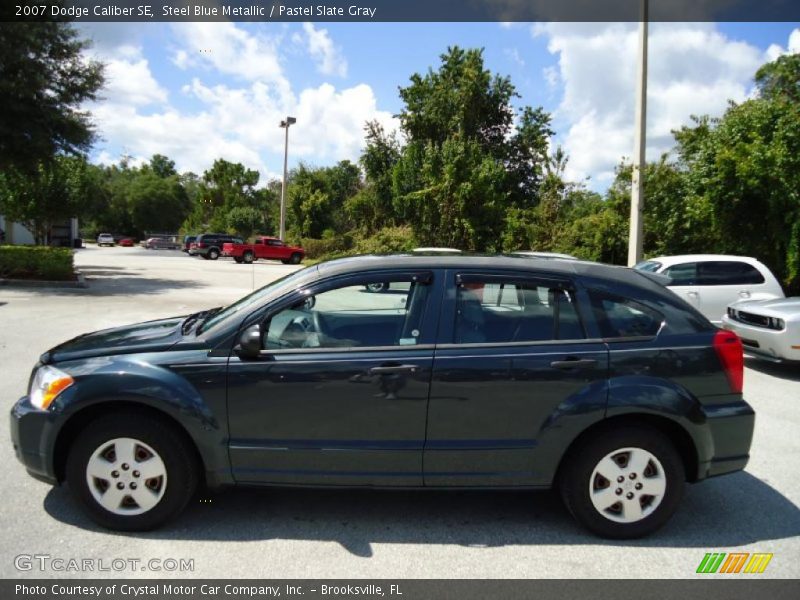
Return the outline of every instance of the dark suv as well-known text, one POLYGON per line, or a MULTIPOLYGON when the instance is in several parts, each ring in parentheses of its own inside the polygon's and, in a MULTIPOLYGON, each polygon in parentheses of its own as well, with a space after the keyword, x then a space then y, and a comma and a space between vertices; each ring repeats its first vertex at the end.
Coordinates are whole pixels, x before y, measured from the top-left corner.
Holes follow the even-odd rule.
POLYGON ((239 237, 227 234, 209 233, 198 235, 194 241, 190 242, 188 252, 192 256, 199 256, 205 259, 213 260, 217 260, 222 253, 222 248, 224 243, 235 243, 242 244, 243 240, 239 237))
POLYGON ((446 488, 557 488, 575 519, 600 536, 626 538, 646 535, 664 524, 679 504, 684 484, 739 470, 747 464, 755 413, 742 398, 743 349, 736 335, 714 328, 701 314, 653 279, 660 276, 595 263, 522 257, 398 256, 344 258, 295 272, 222 309, 86 334, 46 352, 31 375, 30 390, 12 409, 11 428, 15 452, 32 475, 54 484, 66 481, 78 502, 100 525, 123 530, 148 530, 177 515, 201 482, 213 488, 232 484, 446 488), (364 289, 371 283, 388 284, 380 295, 364 289))

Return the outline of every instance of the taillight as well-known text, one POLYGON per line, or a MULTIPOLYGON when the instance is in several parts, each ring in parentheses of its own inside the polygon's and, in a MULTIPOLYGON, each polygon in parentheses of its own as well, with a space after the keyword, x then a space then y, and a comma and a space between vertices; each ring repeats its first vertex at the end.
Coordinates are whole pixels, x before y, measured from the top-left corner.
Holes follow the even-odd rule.
POLYGON ((744 367, 743 348, 742 343, 738 336, 733 332, 725 330, 719 330, 715 335, 713 341, 713 346, 719 358, 728 379, 732 393, 741 393, 743 388, 743 371, 744 367))

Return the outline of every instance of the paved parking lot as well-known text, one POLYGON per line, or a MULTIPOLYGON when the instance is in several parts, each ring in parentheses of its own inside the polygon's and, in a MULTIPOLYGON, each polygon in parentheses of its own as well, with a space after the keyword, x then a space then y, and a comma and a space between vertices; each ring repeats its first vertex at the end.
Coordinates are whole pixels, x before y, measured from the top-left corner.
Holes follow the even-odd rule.
MULTIPOLYGON (((483 577, 487 578, 582 577, 691 577, 705 552, 771 552, 775 555, 763 577, 800 577, 800 370, 747 361, 745 395, 758 412, 751 462, 745 472, 689 487, 679 511, 665 529, 645 540, 609 543, 589 536, 572 521, 554 494, 522 492, 398 492, 270 489, 230 491, 198 499, 178 521, 157 532, 131 535, 101 531, 72 504, 65 489, 53 489, 28 477, 13 455, 8 435, 0 435, 0 476, 3 502, 0 549, 0 577, 63 577, 63 572, 17 572, 13 557, 22 554, 46 554, 61 558, 138 559, 193 558, 193 573, 131 571, 90 573, 85 576, 307 577, 330 578, 483 577)), ((89 279, 89 289, 0 289, 0 398, 6 412, 25 390, 30 370, 41 352, 61 341, 87 331, 227 304, 255 288, 296 269, 279 263, 236 264, 229 260, 203 261, 177 252, 119 248, 87 248, 76 253, 76 262, 89 279)))

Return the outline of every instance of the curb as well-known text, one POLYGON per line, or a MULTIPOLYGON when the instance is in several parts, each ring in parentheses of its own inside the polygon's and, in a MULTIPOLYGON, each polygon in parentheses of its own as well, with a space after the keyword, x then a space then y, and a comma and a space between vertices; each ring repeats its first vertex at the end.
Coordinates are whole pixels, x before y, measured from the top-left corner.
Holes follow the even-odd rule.
POLYGON ((77 281, 53 281, 35 280, 13 279, 4 279, 0 278, 0 286, 6 287, 27 288, 88 288, 88 285, 83 274, 76 270, 75 273, 77 281))

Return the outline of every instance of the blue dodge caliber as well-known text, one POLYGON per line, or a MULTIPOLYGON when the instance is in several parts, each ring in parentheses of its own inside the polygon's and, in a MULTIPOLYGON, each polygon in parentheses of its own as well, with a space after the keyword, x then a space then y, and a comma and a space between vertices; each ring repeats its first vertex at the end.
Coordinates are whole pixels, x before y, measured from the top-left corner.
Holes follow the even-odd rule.
POLYGON ((595 263, 517 257, 395 255, 357 257, 324 263, 291 274, 222 309, 86 334, 45 352, 31 375, 29 391, 11 410, 11 433, 16 454, 30 474, 53 484, 66 482, 79 505, 100 525, 119 530, 149 530, 178 515, 199 486, 254 485, 351 486, 438 488, 557 488, 574 518, 597 535, 622 539, 646 535, 665 523, 678 506, 685 483, 740 470, 747 464, 755 413, 742 398, 743 349, 735 334, 714 328, 701 314, 656 281, 657 276, 595 263))

